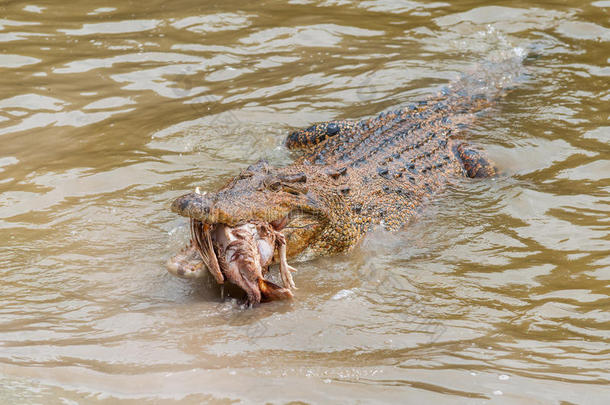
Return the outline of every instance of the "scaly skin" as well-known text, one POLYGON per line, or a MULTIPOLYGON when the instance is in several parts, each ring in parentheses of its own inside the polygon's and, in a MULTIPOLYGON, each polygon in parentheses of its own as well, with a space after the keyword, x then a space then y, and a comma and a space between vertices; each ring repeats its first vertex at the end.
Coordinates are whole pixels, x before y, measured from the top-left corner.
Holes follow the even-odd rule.
POLYGON ((305 153, 291 165, 281 168, 271 167, 262 161, 248 168, 215 194, 188 194, 176 200, 172 207, 175 212, 210 223, 224 223, 231 226, 254 219, 270 222, 283 218, 289 214, 298 221, 299 228, 295 230, 295 223, 285 229, 288 245, 288 258, 306 250, 317 255, 341 252, 352 248, 372 226, 380 224, 389 230, 396 230, 409 221, 423 201, 443 188, 450 177, 462 173, 472 177, 486 177, 494 174, 493 166, 478 153, 456 139, 461 129, 473 120, 473 106, 479 109, 488 103, 487 99, 475 98, 446 97, 422 102, 363 121, 334 121, 318 124, 290 135, 285 143, 292 149, 302 149, 305 153))
MULTIPOLYGON (((396 230, 407 223, 426 200, 443 188, 452 176, 487 177, 496 173, 493 165, 480 153, 470 147, 460 139, 461 132, 475 119, 475 113, 489 106, 501 93, 506 84, 499 81, 482 83, 481 77, 489 78, 489 70, 481 73, 466 77, 426 100, 361 121, 333 121, 317 124, 289 135, 285 143, 288 148, 303 152, 292 165, 284 167, 273 167, 262 161, 250 166, 216 193, 205 194, 191 193, 178 198, 172 205, 173 212, 211 224, 222 223, 232 226, 251 220, 260 220, 273 223, 288 223, 282 232, 286 237, 288 258, 305 252, 318 255, 342 252, 354 247, 372 227, 379 224, 389 230, 396 230)), ((505 65, 499 65, 497 77, 506 78, 505 65)))

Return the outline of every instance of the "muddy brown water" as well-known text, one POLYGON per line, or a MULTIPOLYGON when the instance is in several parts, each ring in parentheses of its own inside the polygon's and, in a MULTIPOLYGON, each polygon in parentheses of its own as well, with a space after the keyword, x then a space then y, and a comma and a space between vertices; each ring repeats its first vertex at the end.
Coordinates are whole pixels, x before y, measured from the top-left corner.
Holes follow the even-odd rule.
POLYGON ((610 404, 610 123, 610 1, 469 2, 365 1, 164 2, 72 1, 0 1, 0 403, 288 403, 551 403, 610 404), (424 97, 500 48, 521 47, 532 52, 523 83, 482 116, 469 133, 471 141, 484 147, 502 170, 501 177, 485 181, 456 180, 400 234, 374 232, 352 253, 298 263, 296 299, 245 310, 210 281, 190 282, 169 276, 162 264, 187 238, 186 221, 169 212, 170 200, 197 187, 211 191, 259 157, 284 165, 292 158, 280 145, 290 129, 333 118, 359 118, 424 97))

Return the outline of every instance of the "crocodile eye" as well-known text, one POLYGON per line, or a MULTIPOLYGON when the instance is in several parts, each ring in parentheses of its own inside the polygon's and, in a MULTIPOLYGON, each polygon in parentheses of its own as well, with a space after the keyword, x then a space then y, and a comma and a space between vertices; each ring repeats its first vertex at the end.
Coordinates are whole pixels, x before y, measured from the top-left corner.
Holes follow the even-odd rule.
POLYGON ((340 128, 337 123, 329 123, 326 128, 326 133, 331 136, 335 135, 336 134, 340 131, 340 128))

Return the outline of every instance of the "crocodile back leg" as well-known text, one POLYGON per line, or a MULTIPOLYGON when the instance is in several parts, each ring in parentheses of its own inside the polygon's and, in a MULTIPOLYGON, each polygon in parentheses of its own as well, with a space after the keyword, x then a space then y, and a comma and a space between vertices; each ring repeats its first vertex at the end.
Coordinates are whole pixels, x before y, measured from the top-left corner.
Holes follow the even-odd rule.
POLYGON ((482 152, 473 148, 472 146, 465 143, 459 143, 454 151, 457 157, 461 163, 466 176, 472 178, 484 178, 491 177, 497 174, 497 170, 493 162, 482 152))

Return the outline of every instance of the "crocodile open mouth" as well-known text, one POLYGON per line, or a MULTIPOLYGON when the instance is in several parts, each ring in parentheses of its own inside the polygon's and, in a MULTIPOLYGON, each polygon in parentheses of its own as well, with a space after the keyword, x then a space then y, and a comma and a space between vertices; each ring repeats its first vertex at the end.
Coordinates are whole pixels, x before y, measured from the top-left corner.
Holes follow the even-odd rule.
POLYGON ((238 286, 246 292, 248 304, 256 304, 265 301, 292 298, 291 290, 296 288, 292 279, 291 272, 296 270, 288 265, 286 255, 286 240, 280 229, 285 225, 286 219, 270 223, 255 220, 242 223, 235 226, 229 226, 221 223, 211 224, 191 218, 190 223, 191 240, 188 246, 166 262, 169 273, 185 278, 199 278, 208 270, 220 285, 228 281, 238 286), (284 287, 279 286, 264 278, 276 256, 276 250, 280 269, 280 273, 284 287))

